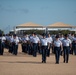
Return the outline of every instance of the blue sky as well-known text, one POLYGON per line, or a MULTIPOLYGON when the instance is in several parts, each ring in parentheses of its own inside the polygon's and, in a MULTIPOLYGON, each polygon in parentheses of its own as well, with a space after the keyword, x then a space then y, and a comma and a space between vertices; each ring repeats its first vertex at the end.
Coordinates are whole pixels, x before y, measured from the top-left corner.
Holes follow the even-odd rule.
POLYGON ((5 30, 3 31, 7 32, 12 29, 14 28, 14 26, 25 23, 30 22, 31 22, 43 25, 47 25, 52 24, 57 22, 61 22, 66 23, 72 25, 76 25, 76 0, 0 0, 0 29, 5 30))

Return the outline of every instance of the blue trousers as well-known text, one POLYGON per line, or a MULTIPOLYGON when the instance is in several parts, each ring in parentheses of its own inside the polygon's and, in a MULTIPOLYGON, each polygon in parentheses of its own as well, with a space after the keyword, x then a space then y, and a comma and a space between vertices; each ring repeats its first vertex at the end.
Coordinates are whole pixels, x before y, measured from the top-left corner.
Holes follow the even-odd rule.
POLYGON ((30 46, 31 45, 27 44, 26 49, 27 49, 27 53, 30 54, 30 46))
POLYGON ((0 55, 3 55, 4 49, 4 45, 0 40, 0 55))
POLYGON ((12 53, 13 51, 13 45, 14 44, 10 43, 9 48, 9 53, 12 53))
POLYGON ((37 55, 37 44, 33 43, 33 56, 36 57, 37 55))
POLYGON ((50 43, 49 49, 47 46, 47 55, 49 58, 50 54, 50 51, 51 45, 50 43))
POLYGON ((25 47, 23 43, 22 46, 22 52, 25 52, 25 47))
POLYGON ((70 47, 68 46, 69 47, 64 46, 63 48, 64 54, 63 58, 64 56, 64 63, 66 61, 68 64, 69 57, 70 47))
POLYGON ((0 39, 0 55, 2 55, 2 44, 0 39))
POLYGON ((24 43, 22 45, 22 52, 27 53, 27 45, 28 44, 24 43))
POLYGON ((61 48, 59 47, 54 47, 54 48, 55 53, 56 63, 59 63, 60 54, 61 52, 61 48))
POLYGON ((76 56, 76 43, 74 46, 74 53, 76 56))
POLYGON ((42 61, 46 62, 46 57, 47 53, 46 55, 47 51, 47 46, 42 46, 42 61))
POLYGON ((16 55, 17 55, 18 51, 18 45, 13 45, 13 54, 16 55))

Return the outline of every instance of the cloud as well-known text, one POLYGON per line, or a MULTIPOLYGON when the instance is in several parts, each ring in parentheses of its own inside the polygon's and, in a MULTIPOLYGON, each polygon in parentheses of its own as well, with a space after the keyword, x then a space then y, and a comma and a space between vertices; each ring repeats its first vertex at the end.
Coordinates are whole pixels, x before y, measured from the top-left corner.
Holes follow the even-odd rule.
POLYGON ((25 8, 20 8, 22 9, 18 8, 13 8, 12 6, 8 6, 4 7, 1 5, 0 6, 0 11, 2 11, 6 12, 4 11, 13 13, 16 12, 14 13, 18 12, 22 12, 26 14, 29 13, 29 9, 25 8))

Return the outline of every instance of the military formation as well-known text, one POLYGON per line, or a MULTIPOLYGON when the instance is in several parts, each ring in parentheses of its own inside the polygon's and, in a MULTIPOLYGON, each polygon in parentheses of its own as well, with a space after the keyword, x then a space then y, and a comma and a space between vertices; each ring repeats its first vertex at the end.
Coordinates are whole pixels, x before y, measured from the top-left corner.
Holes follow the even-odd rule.
POLYGON ((16 35, 17 34, 10 35, 12 34, 8 34, 4 35, 3 33, 3 36, 0 32, 0 55, 3 55, 4 51, 4 48, 7 48, 9 53, 14 54, 12 55, 17 55, 18 53, 18 44, 20 43, 22 48, 22 52, 25 53, 27 53, 29 55, 33 55, 33 57, 37 57, 37 55, 38 53, 42 55, 42 63, 46 63, 46 58, 50 56, 50 53, 53 53, 55 55, 56 63, 57 64, 59 64, 60 59, 60 55, 63 56, 63 63, 68 63, 69 59, 69 54, 76 55, 76 35, 74 34, 67 34, 63 35, 63 34, 52 35, 43 33, 42 35, 37 35, 35 31, 34 33, 33 33, 30 35, 27 34, 22 36, 21 37, 16 35))

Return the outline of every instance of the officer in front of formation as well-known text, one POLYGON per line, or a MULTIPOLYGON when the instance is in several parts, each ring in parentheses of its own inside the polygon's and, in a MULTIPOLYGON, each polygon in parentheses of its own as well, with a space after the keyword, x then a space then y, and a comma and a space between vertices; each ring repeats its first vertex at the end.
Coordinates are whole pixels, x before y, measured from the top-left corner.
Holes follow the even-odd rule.
POLYGON ((46 63, 47 50, 47 46, 48 44, 45 33, 42 34, 43 38, 41 38, 41 43, 42 55, 42 63, 46 63))
POLYGON ((68 63, 69 58, 69 54, 71 45, 71 41, 68 37, 68 34, 65 34, 64 40, 62 41, 63 45, 63 49, 64 55, 63 54, 64 60, 63 62, 66 63, 64 62, 68 63))
POLYGON ((56 38, 53 44, 54 50, 55 52, 56 64, 59 64, 60 54, 61 53, 62 43, 59 39, 59 35, 55 35, 57 36, 54 38, 56 38))

